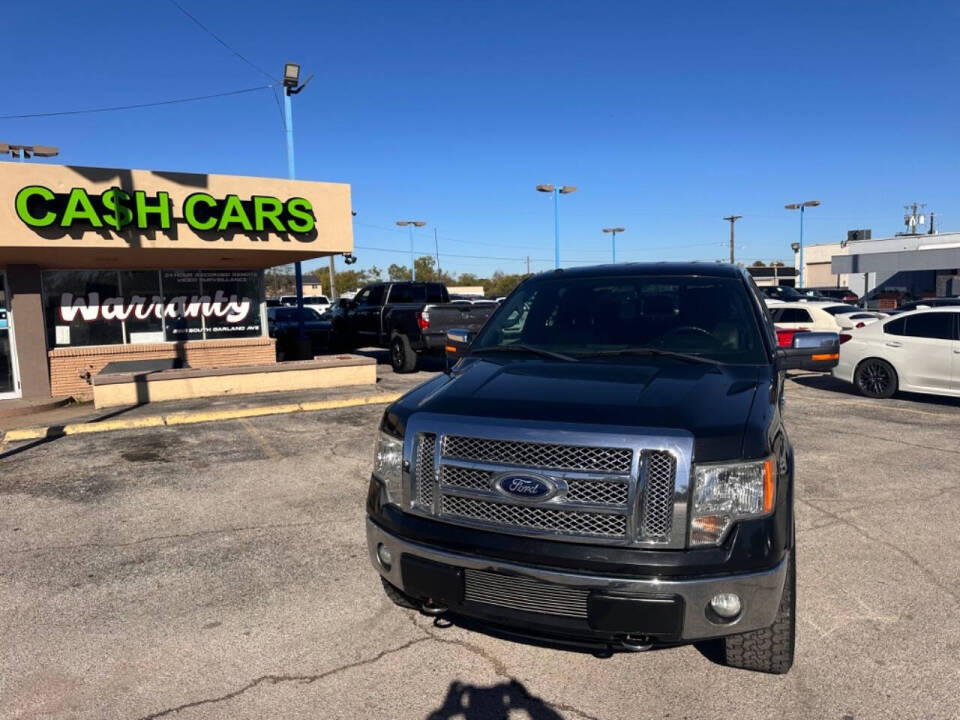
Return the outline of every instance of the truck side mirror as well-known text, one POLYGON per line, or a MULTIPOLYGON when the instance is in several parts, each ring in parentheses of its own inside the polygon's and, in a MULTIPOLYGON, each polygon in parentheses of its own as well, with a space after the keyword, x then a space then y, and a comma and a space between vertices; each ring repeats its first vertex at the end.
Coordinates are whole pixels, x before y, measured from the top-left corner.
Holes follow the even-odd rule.
POLYGON ((806 332, 794 334, 790 347, 777 349, 777 365, 780 370, 797 369, 813 371, 826 371, 838 365, 840 348, 839 343, 839 334, 830 332, 806 332))
POLYGON ((445 350, 448 367, 461 358, 466 352, 476 333, 472 331, 464 329, 449 329, 446 334, 445 350))

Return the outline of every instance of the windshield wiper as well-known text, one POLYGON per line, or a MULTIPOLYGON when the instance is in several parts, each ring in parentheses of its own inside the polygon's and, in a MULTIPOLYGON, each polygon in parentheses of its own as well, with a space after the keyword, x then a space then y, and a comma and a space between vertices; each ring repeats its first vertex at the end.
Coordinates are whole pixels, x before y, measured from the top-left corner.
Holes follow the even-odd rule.
POLYGON ((698 355, 654 348, 622 348, 624 349, 607 350, 581 354, 578 355, 579 358, 591 358, 625 356, 659 356, 668 357, 688 362, 707 364, 717 366, 725 364, 720 361, 698 355))
POLYGON ((471 355, 494 352, 520 352, 529 353, 560 360, 568 362, 578 362, 578 358, 537 347, 523 344, 511 344, 505 345, 475 348, 470 351, 471 355))

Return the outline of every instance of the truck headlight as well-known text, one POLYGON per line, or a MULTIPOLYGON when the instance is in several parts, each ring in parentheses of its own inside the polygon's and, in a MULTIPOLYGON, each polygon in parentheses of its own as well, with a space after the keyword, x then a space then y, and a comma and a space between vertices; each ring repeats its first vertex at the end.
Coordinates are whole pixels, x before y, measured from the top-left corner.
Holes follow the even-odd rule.
POLYGON ((696 465, 690 533, 690 545, 715 545, 721 542, 730 526, 738 520, 762 517, 770 514, 774 507, 776 492, 775 460, 771 457, 761 461, 734 463, 696 465))
POLYGON ((401 497, 403 454, 403 442, 385 433, 379 432, 375 452, 373 473, 383 484, 386 490, 389 502, 399 504, 401 497))

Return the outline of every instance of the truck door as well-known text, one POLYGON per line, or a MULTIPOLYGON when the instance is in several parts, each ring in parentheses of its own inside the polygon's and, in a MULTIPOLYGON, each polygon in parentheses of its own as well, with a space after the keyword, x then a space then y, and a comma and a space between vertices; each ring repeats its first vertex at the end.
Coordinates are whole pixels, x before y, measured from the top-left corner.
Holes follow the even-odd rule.
POLYGON ((352 311, 354 332, 359 346, 379 344, 379 337, 380 313, 385 289, 385 285, 375 285, 362 290, 355 298, 356 308, 352 311))

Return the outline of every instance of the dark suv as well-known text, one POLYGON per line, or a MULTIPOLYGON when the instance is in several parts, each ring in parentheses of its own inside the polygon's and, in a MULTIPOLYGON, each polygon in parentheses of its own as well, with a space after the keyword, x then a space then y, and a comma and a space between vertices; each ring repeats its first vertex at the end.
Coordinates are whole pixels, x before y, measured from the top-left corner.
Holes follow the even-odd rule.
POLYGON ((527 279, 510 295, 475 338, 465 331, 450 331, 447 345, 459 358, 453 368, 408 393, 386 410, 381 423, 367 503, 367 534, 370 557, 391 600, 502 633, 602 649, 644 650, 656 646, 715 640, 728 665, 775 673, 787 672, 793 661, 795 625, 795 529, 793 513, 794 454, 781 413, 786 368, 828 369, 837 363, 838 339, 834 333, 798 333, 791 347, 779 349, 761 294, 745 271, 728 265, 640 264, 559 270, 527 279))

